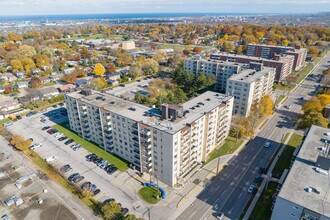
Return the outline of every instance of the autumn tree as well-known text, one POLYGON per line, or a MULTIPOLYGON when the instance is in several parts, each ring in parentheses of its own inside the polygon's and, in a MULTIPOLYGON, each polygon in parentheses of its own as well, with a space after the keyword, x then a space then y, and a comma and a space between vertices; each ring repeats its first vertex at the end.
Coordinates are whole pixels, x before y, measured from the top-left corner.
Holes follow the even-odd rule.
POLYGON ((314 46, 312 46, 308 48, 308 53, 311 54, 314 59, 317 57, 320 51, 319 51, 318 47, 314 46))
POLYGON ((315 125, 323 127, 327 127, 328 125, 328 120, 325 118, 324 118, 322 114, 313 109, 312 109, 303 115, 303 116, 300 122, 299 126, 302 128, 307 128, 313 125, 315 125))
POLYGON ((94 70, 94 74, 98 76, 102 76, 105 72, 106 71, 104 67, 101 63, 97 63, 96 65, 95 63, 94 70))
POLYGON ((30 145, 31 147, 32 142, 31 140, 27 140, 22 137, 24 136, 18 135, 13 135, 10 140, 10 144, 14 146, 17 150, 24 151, 26 151, 29 147, 30 145))
POLYGON ((81 77, 85 77, 87 73, 85 69, 84 71, 84 69, 80 67, 81 68, 74 68, 76 69, 72 72, 73 76, 74 74, 75 76, 80 78, 81 77))
POLYGON ((326 105, 330 104, 330 95, 326 94, 321 94, 317 96, 317 97, 320 102, 322 106, 323 107, 328 106, 326 105))
POLYGON ((68 83, 74 83, 76 81, 77 77, 77 75, 73 73, 69 74, 67 74, 62 77, 61 80, 62 81, 68 83))
POLYGON ((107 81, 103 78, 99 77, 100 78, 96 78, 91 81, 91 87, 96 90, 101 90, 107 87, 108 85, 107 81))
POLYGON ((194 47, 193 50, 193 52, 198 54, 202 52, 202 48, 198 47, 194 47))
POLYGON ((235 48, 234 44, 232 42, 226 41, 223 46, 225 51, 228 52, 232 52, 235 48))
POLYGON ((159 71, 159 66, 158 62, 153 59, 146 59, 143 65, 143 69, 146 75, 153 75, 158 73, 159 71))
POLYGON ((157 78, 153 80, 149 83, 148 90, 148 92, 151 98, 157 99, 159 97, 164 97, 166 96, 165 83, 162 79, 157 78))
POLYGON ((135 63, 131 65, 129 71, 129 76, 130 76, 134 79, 141 76, 143 72, 142 73, 142 69, 141 66, 137 63, 135 63))
POLYGON ((11 94, 13 91, 12 87, 9 87, 9 86, 4 89, 4 94, 11 94))
POLYGON ((14 72, 23 70, 24 68, 22 63, 21 60, 17 59, 15 59, 13 60, 10 61, 11 68, 12 66, 12 71, 14 72))
POLYGON ((24 67, 26 73, 29 74, 32 69, 36 68, 36 66, 34 62, 34 61, 30 58, 25 57, 27 58, 23 58, 22 57, 21 62, 24 67))
POLYGON ((8 39, 11 41, 15 41, 14 42, 18 41, 22 41, 23 39, 24 38, 20 35, 16 34, 12 32, 11 31, 8 35, 8 39))
POLYGON ((102 212, 105 218, 105 219, 110 220, 116 219, 120 216, 122 215, 121 210, 121 208, 119 204, 113 201, 110 202, 102 206, 102 212))
POLYGON ((312 97, 311 99, 304 103, 303 107, 302 108, 302 109, 305 113, 310 111, 313 110, 318 111, 316 112, 321 112, 323 108, 323 107, 319 99, 315 97, 312 97))
POLYGON ((261 109, 262 109, 262 113, 266 115, 271 115, 273 111, 274 107, 274 103, 270 95, 266 94, 268 95, 263 96, 260 101, 261 109))
POLYGON ((132 57, 127 54, 128 53, 123 52, 122 53, 118 53, 117 58, 117 64, 120 66, 126 66, 131 65, 133 61, 132 57))
POLYGON ((114 64, 113 63, 109 63, 111 64, 108 64, 106 69, 108 73, 112 74, 116 72, 116 68, 114 64))
POLYGON ((34 76, 30 79, 30 80, 29 84, 31 88, 36 89, 43 87, 43 85, 40 79, 38 78, 40 77, 34 76))

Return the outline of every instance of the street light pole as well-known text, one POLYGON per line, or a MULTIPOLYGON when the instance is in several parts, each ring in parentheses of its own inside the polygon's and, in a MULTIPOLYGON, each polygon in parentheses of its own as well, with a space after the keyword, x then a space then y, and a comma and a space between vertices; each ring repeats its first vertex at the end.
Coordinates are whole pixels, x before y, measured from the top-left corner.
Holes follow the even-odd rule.
POLYGON ((220 155, 218 158, 217 164, 216 177, 218 175, 219 171, 220 159, 220 155))

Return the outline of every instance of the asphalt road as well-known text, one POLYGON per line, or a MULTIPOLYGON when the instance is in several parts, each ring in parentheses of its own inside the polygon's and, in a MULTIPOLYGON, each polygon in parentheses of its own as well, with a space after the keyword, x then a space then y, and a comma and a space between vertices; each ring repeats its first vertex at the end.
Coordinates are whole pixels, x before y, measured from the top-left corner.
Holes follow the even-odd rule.
MULTIPOLYGON (((185 220, 198 220, 215 219, 215 214, 220 211, 224 213, 227 219, 239 219, 240 216, 252 195, 246 191, 253 182, 258 173, 260 167, 266 167, 280 145, 282 139, 292 126, 295 118, 301 110, 301 106, 305 102, 299 98, 304 97, 304 101, 310 98, 309 93, 315 90, 316 79, 308 78, 300 87, 290 94, 288 100, 268 122, 259 133, 246 147, 242 152, 231 160, 226 168, 214 179, 212 183, 199 194, 196 200, 176 219, 185 220), (270 148, 263 147, 267 141, 271 141, 272 144, 270 148), (284 126, 279 128, 278 124, 280 121, 284 126), (289 110, 284 106, 290 105, 292 106, 289 110)), ((313 74, 318 74, 330 63, 330 55, 328 55, 321 64, 314 70, 313 74)))

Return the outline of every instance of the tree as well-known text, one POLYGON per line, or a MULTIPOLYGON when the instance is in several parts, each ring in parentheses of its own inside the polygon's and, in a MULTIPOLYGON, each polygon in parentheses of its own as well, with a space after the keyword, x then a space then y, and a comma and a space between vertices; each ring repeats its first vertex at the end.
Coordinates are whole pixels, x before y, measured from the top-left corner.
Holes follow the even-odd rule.
POLYGON ((11 31, 8 35, 8 39, 15 42, 18 41, 22 41, 23 39, 23 37, 12 32, 11 31))
POLYGON ((67 83, 74 83, 76 81, 77 77, 77 75, 73 73, 65 75, 61 78, 61 81, 63 81, 67 83))
POLYGON ((313 110, 318 111, 316 112, 321 112, 323 109, 323 107, 320 101, 320 100, 315 97, 312 97, 311 99, 306 102, 305 103, 302 108, 302 109, 305 113, 310 111, 313 110))
POLYGON ((99 77, 101 78, 96 78, 92 80, 91 84, 93 88, 93 89, 100 90, 101 90, 107 87, 108 85, 107 81, 103 78, 99 77))
POLYGON ((111 201, 111 202, 102 206, 102 212, 104 216, 105 219, 110 220, 117 219, 121 214, 121 208, 119 204, 113 201, 111 201))
POLYGON ((30 81, 29 83, 31 88, 36 89, 43 87, 43 85, 40 79, 38 78, 40 77, 33 76, 30 80, 30 81))
POLYGON ((108 64, 106 69, 108 73, 112 74, 116 72, 116 69, 114 64, 113 63, 109 63, 111 64, 108 64))
POLYGON ((268 95, 263 96, 261 99, 260 103, 262 107, 262 110, 263 114, 267 115, 271 115, 273 111, 274 107, 274 103, 270 95, 266 94, 268 95))
POLYGON ((224 50, 227 52, 232 52, 235 48, 234 44, 232 42, 226 41, 224 44, 224 50))
POLYGON ((87 73, 83 68, 76 68, 73 72, 72 74, 76 76, 77 77, 85 77, 87 73))
POLYGON ((97 63, 96 65, 95 63, 94 70, 94 74, 98 76, 102 76, 105 72, 105 68, 104 67, 101 63, 97 63))
POLYGON ((318 55, 320 51, 319 51, 318 47, 314 46, 312 46, 308 48, 308 53, 312 55, 313 58, 316 58, 318 55))
POLYGON ((11 68, 12 66, 12 71, 14 72, 23 70, 23 68, 24 68, 22 63, 21 60, 17 59, 13 59, 15 60, 11 60, 10 62, 11 68))
POLYGON ((167 57, 165 53, 161 51, 157 50, 159 51, 155 51, 157 52, 153 55, 152 59, 157 60, 155 61, 160 62, 167 59, 167 57))
POLYGON ((141 76, 142 74, 142 70, 139 64, 138 63, 134 63, 131 67, 130 65, 129 74, 130 76, 135 79, 136 78, 141 76))
POLYGON ((133 214, 129 214, 123 218, 125 219, 123 220, 143 220, 143 218, 138 218, 133 214))
POLYGON ((26 73, 29 74, 32 68, 33 69, 36 67, 34 61, 30 58, 25 57, 27 58, 23 58, 22 57, 21 62, 24 67, 26 73))
POLYGON ((301 121, 300 122, 299 126, 302 128, 306 128, 311 126, 312 125, 316 125, 324 127, 326 127, 328 126, 328 122, 326 118, 323 117, 321 113, 316 111, 316 110, 313 109, 306 113, 305 113, 301 121))
POLYGON ((127 53, 123 52, 124 53, 118 53, 117 58, 117 65, 122 66, 126 66, 131 65, 133 61, 131 55, 130 57, 127 53))
POLYGON ((26 140, 20 135, 13 135, 10 140, 10 144, 14 146, 17 149, 21 151, 26 151, 32 143, 32 141, 30 140, 26 140))
POLYGON ((151 98, 155 99, 159 97, 165 97, 166 95, 165 86, 165 82, 161 79, 157 78, 153 80, 149 83, 148 90, 148 92, 151 98))
POLYGON ((330 104, 330 95, 326 94, 321 94, 316 97, 319 99, 322 106, 323 107, 328 106, 326 105, 330 104))
POLYGON ((143 69, 146 75, 153 75, 158 73, 159 71, 159 66, 158 62, 153 59, 146 59, 146 60, 143 65, 143 69))
POLYGON ((11 86, 10 88, 9 86, 4 89, 4 94, 11 94, 13 92, 11 86))
POLYGON ((198 54, 202 52, 202 48, 198 47, 194 47, 193 49, 193 53, 194 52, 198 54))

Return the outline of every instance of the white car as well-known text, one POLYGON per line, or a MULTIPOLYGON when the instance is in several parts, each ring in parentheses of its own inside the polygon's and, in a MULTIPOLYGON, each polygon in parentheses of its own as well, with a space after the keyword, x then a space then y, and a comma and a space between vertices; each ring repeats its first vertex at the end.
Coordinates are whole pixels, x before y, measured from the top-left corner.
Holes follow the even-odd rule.
POLYGON ((54 135, 55 138, 59 138, 63 136, 63 134, 59 133, 58 133, 54 135))
POLYGON ((42 146, 40 143, 35 143, 37 144, 33 144, 30 148, 32 150, 33 150, 42 146))
POLYGON ((271 142, 267 141, 264 146, 265 148, 269 148, 271 146, 271 142))
POLYGON ((250 193, 253 193, 255 189, 255 185, 250 185, 248 189, 249 194, 250 193))
POLYGON ((3 124, 4 127, 8 127, 13 125, 13 123, 11 122, 7 122, 3 124))
POLYGON ((220 212, 216 214, 216 218, 220 220, 223 219, 224 215, 222 212, 220 212))
POLYGON ((293 107, 291 105, 287 105, 286 107, 287 109, 291 109, 293 107))
POLYGON ((57 156, 53 156, 46 158, 45 161, 48 162, 49 162, 53 161, 57 159, 57 156))

